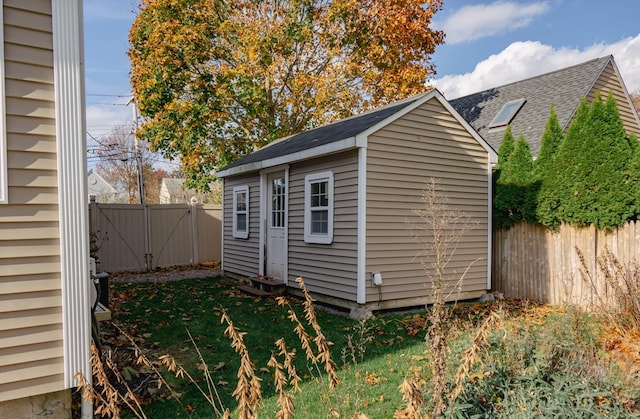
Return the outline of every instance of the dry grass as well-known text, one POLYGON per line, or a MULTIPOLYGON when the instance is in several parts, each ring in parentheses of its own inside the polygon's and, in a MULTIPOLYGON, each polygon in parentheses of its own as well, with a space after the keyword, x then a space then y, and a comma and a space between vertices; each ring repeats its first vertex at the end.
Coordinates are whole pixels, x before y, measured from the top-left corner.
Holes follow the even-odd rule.
POLYGON ((504 327, 502 316, 496 312, 492 312, 484 321, 478 330, 470 346, 464 351, 454 379, 455 386, 453 390, 448 396, 452 405, 454 404, 462 391, 464 387, 465 380, 467 380, 473 367, 479 360, 482 351, 490 333, 504 327))
POLYGON ((78 386, 82 391, 82 398, 91 401, 95 407, 94 412, 95 415, 101 415, 108 418, 120 418, 120 403, 124 403, 133 414, 139 418, 147 418, 135 395, 120 373, 109 360, 109 353, 105 354, 104 362, 100 357, 97 347, 91 344, 90 351, 90 360, 92 368, 93 383, 90 383, 81 373, 77 373, 74 378, 77 380, 78 386), (117 383, 125 387, 124 395, 122 390, 118 389, 110 379, 105 366, 112 372, 117 383))
MULTIPOLYGON (((122 402, 136 417, 146 417, 135 396, 113 364, 107 359, 101 359, 94 346, 91 359, 93 367, 94 386, 80 374, 76 376, 83 398, 91 400, 94 404, 96 414, 114 418, 120 417, 120 406, 122 402), (127 389, 124 393, 113 386, 104 369, 104 365, 112 367, 114 378, 127 389)), ((196 387, 212 409, 216 417, 231 418, 230 412, 223 405, 211 375, 210 369, 191 334, 187 329, 187 334, 198 355, 206 387, 199 384, 200 380, 192 376, 175 358, 168 354, 159 356, 157 361, 152 361, 124 331, 114 325, 130 342, 135 350, 137 364, 143 365, 154 372, 158 377, 158 386, 167 388, 173 399, 180 404, 185 413, 189 414, 189 407, 182 404, 180 396, 166 380, 158 367, 162 366, 176 377, 187 380, 196 387)), ((258 408, 262 400, 261 381, 244 340, 246 333, 238 330, 226 310, 221 309, 221 323, 227 324, 223 334, 230 339, 232 347, 241 360, 237 375, 238 381, 232 395, 237 401, 236 416, 242 419, 258 418, 258 408)), ((307 359, 316 368, 318 375, 322 375, 320 367, 323 366, 329 390, 335 390, 340 382, 337 372, 337 367, 331 356, 330 347, 332 343, 327 340, 318 321, 313 304, 313 300, 301 277, 297 281, 305 297, 303 304, 304 319, 313 330, 314 336, 310 335, 291 307, 288 308, 288 317, 294 326, 294 332, 299 339, 307 359)), ((287 349, 284 339, 280 338, 274 343, 278 353, 273 353, 266 366, 272 369, 280 410, 276 417, 286 419, 293 417, 295 393, 299 390, 301 379, 294 364, 295 352, 287 349)), ((279 306, 289 306, 288 301, 283 297, 278 297, 277 301, 279 306)), ((336 412, 335 407, 329 410, 336 412)))
POLYGON ((597 259, 597 265, 605 284, 604 291, 597 286, 599 282, 596 278, 596 273, 589 270, 585 256, 577 246, 575 250, 578 255, 581 265, 580 272, 582 279, 590 285, 597 302, 595 309, 602 312, 610 314, 610 320, 622 329, 629 328, 640 330, 640 264, 637 260, 627 264, 622 263, 607 247, 597 259))
POLYGON ((222 317, 221 322, 227 323, 227 328, 224 333, 232 340, 231 345, 239 356, 241 360, 241 364, 237 374, 238 380, 236 388, 232 394, 238 402, 237 414, 239 418, 246 419, 257 418, 257 405, 262 400, 260 379, 255 373, 255 366, 251 360, 243 338, 246 333, 237 331, 232 321, 228 316, 226 311, 222 309, 222 317))

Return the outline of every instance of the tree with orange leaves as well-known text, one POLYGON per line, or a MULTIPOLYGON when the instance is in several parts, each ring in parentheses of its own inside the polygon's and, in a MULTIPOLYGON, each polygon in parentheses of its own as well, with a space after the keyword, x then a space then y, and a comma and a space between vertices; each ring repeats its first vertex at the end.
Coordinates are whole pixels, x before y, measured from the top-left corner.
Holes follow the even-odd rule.
POLYGON ((139 13, 130 31, 131 81, 143 120, 138 134, 169 159, 179 157, 190 187, 206 190, 213 178, 215 170, 278 138, 331 122, 426 90, 426 79, 436 72, 430 58, 436 46, 444 41, 444 33, 429 28, 433 16, 441 7, 441 0, 320 0, 142 0, 139 13))

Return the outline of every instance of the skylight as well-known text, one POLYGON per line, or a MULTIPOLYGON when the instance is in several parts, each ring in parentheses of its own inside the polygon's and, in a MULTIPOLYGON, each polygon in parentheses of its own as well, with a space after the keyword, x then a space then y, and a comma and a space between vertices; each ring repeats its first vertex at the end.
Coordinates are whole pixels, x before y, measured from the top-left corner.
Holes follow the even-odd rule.
POLYGON ((525 99, 518 99, 511 101, 507 102, 489 124, 489 128, 493 128, 505 126, 510 123, 513 118, 523 105, 525 103, 525 99))

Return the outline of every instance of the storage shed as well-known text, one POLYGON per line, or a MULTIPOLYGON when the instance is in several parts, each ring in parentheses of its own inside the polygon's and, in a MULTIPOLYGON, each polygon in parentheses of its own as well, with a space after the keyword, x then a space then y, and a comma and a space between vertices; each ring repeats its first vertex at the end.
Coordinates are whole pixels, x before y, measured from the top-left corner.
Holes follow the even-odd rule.
POLYGON ((299 291, 294 278, 301 276, 315 299, 346 308, 366 307, 373 310, 414 306, 431 302, 431 285, 421 264, 422 243, 415 238, 415 209, 423 207, 422 196, 428 181, 435 178, 440 193, 447 197, 449 207, 464 212, 476 225, 462 237, 449 264, 451 284, 468 268, 463 286, 450 298, 467 299, 479 297, 490 288, 491 186, 491 167, 496 158, 495 152, 460 116, 436 89, 427 93, 315 129, 278 140, 229 165, 217 174, 224 179, 223 206, 223 247, 222 266, 226 273, 244 277, 266 276, 285 283, 289 292, 299 291))

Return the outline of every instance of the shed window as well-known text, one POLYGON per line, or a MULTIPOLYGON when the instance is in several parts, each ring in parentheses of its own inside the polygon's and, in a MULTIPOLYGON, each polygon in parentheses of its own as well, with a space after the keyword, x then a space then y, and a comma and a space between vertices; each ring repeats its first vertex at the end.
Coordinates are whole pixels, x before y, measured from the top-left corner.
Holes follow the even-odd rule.
POLYGON ((305 218, 304 222, 305 242, 310 243, 328 244, 332 243, 333 235, 333 176, 332 172, 323 172, 305 176, 305 218))
POLYGON ((245 185, 236 187, 233 190, 233 237, 244 239, 248 238, 249 232, 249 187, 245 185))
POLYGON ((506 103, 498 113, 489 124, 489 128, 495 128, 505 126, 510 123, 525 102, 525 99, 518 99, 506 103))

